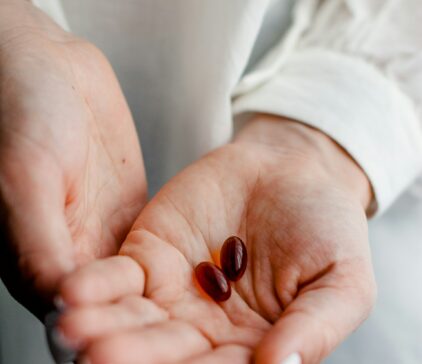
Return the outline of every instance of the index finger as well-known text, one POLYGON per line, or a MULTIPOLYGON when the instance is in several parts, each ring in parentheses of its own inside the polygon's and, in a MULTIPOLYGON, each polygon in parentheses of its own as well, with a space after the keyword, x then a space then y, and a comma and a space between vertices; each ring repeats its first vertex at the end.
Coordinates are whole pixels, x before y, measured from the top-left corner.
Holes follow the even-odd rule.
POLYGON ((115 256, 108 258, 95 261, 79 269, 72 273, 61 283, 59 291, 60 295, 59 297, 65 305, 84 305, 104 303, 116 300, 127 295, 136 294, 142 295, 144 290, 145 280, 145 275, 142 269, 132 258, 125 256, 115 256))

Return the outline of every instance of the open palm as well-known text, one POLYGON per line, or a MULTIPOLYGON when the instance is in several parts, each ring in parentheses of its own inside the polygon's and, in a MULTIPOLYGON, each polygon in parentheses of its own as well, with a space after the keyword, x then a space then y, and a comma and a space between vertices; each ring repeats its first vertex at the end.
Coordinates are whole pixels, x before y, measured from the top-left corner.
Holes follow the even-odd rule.
POLYGON ((25 3, 28 8, 27 19, 37 18, 36 22, 27 27, 17 27, 1 34, 0 105, 0 179, 1 277, 14 296, 41 318, 55 293, 58 281, 76 266, 96 258, 108 256, 116 253, 145 201, 146 185, 141 154, 131 114, 111 67, 101 52, 92 45, 61 30, 46 15, 25 3))
POLYGON ((373 279, 367 242, 366 221, 363 209, 306 158, 299 154, 284 153, 266 146, 240 143, 223 147, 200 160, 171 180, 143 210, 121 249, 121 256, 95 263, 69 277, 62 286, 63 299, 72 307, 62 318, 60 326, 65 336, 80 344, 91 363, 249 363, 254 355, 258 363, 279 363, 294 352, 299 352, 304 363, 317 363, 325 356, 367 316, 373 299, 373 279), (248 268, 241 280, 232 285, 232 296, 228 301, 218 304, 202 293, 194 279, 194 267, 202 261, 218 261, 218 253, 224 240, 231 235, 238 235, 245 241, 249 255, 248 268))

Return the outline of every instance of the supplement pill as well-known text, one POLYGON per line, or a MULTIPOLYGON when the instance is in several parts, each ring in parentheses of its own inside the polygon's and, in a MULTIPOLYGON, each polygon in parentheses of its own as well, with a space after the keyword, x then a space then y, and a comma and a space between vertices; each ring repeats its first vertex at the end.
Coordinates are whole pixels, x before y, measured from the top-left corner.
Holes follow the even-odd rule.
POLYGON ((207 262, 201 262, 195 269, 195 275, 198 282, 202 289, 217 302, 225 301, 230 298, 231 292, 231 287, 224 274, 217 266, 211 263, 207 262))
POLYGON ((246 269, 247 265, 247 250, 245 245, 241 239, 235 236, 227 238, 224 243, 221 250, 220 257, 220 263, 223 271, 227 278, 232 281, 236 281, 240 279, 243 275, 246 269))

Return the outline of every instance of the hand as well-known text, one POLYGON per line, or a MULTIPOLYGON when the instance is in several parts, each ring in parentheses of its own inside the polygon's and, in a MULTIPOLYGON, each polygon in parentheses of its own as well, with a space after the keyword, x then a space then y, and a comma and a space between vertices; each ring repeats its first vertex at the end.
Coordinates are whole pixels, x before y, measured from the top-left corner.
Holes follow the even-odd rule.
POLYGON ((318 363, 366 318, 374 301, 375 287, 368 244, 365 208, 371 198, 370 186, 364 174, 345 152, 322 133, 297 123, 259 115, 232 144, 221 148, 200 160, 173 178, 143 210, 121 249, 120 256, 97 262, 69 276, 61 287, 61 294, 69 309, 59 322, 59 328, 68 340, 81 348, 90 363, 189 363, 250 363, 252 357, 260 364, 280 364, 293 353, 298 353, 305 364, 318 363), (232 288, 232 297, 219 305, 200 293, 193 277, 194 267, 202 261, 219 261, 215 257, 225 239, 231 235, 237 235, 245 241, 250 256, 245 275, 232 288))
POLYGON ((41 318, 56 292, 57 285, 63 275, 78 266, 95 258, 108 256, 116 253, 145 201, 146 187, 142 158, 132 118, 112 69, 100 51, 90 44, 65 32, 28 2, 18 0, 10 2, 1 0, 0 6, 0 44, 0 203, 1 229, 0 264, 1 276, 11 293, 22 303, 41 318))

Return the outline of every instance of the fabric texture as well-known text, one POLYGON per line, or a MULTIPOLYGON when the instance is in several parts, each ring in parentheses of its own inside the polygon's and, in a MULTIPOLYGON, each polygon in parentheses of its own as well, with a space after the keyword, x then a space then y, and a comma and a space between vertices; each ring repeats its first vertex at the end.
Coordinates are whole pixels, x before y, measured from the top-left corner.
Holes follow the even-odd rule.
POLYGON ((258 111, 287 116, 322 130, 343 146, 365 171, 373 186, 379 214, 385 211, 413 182, 422 171, 422 55, 422 27, 420 21, 422 12, 419 0, 394 1, 366 0, 331 0, 327 1, 303 0, 297 3, 294 22, 289 34, 265 57, 251 73, 246 75, 237 87, 234 108, 236 114, 258 111))

